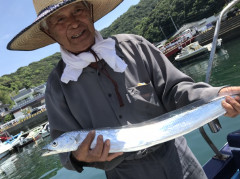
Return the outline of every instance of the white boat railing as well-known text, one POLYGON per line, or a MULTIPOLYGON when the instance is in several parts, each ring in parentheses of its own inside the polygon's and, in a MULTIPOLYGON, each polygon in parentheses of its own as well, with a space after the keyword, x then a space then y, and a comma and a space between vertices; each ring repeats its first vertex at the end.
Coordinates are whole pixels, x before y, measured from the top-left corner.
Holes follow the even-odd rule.
MULTIPOLYGON (((213 38, 212 47, 208 64, 208 68, 207 69, 205 82, 208 83, 210 82, 210 78, 212 70, 213 63, 214 57, 216 51, 216 47, 218 42, 218 38, 220 30, 221 22, 224 15, 231 10, 231 8, 235 6, 240 0, 234 0, 228 4, 221 12, 218 19, 215 30, 213 38)), ((216 133, 221 129, 221 125, 217 118, 216 120, 209 123, 208 125, 211 131, 211 132, 216 133)))
POLYGON ((222 19, 224 15, 228 12, 229 12, 229 10, 239 2, 240 2, 240 0, 234 0, 228 4, 221 12, 219 16, 219 18, 217 22, 214 35, 212 45, 212 47, 209 60, 208 67, 207 71, 206 76, 205 82, 209 83, 212 69, 213 61, 216 50, 217 43, 220 29, 222 19))
MULTIPOLYGON (((223 17, 226 13, 230 11, 230 9, 236 5, 240 0, 234 0, 228 4, 221 12, 218 19, 215 30, 213 38, 212 47, 208 64, 208 68, 207 70, 205 82, 208 83, 210 82, 210 78, 212 70, 213 63, 214 57, 216 50, 217 43, 220 30, 221 22, 223 17)), ((201 134, 209 145, 216 155, 215 158, 222 160, 225 160, 229 157, 225 155, 220 153, 216 146, 213 143, 206 133, 203 127, 202 127, 200 128, 199 129, 201 134)), ((218 119, 215 120, 207 124, 212 132, 215 133, 219 131, 221 127, 221 125, 218 119)))

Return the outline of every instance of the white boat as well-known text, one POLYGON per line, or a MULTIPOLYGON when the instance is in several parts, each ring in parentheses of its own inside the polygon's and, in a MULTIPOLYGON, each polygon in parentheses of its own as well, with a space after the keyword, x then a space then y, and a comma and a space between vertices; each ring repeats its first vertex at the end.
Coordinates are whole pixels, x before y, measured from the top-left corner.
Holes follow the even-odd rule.
POLYGON ((26 138, 25 137, 26 140, 33 139, 34 141, 40 138, 41 136, 41 132, 43 128, 44 127, 40 126, 38 127, 37 127, 31 130, 26 138))
MULTIPOLYGON (((217 40, 217 42, 216 49, 220 49, 222 46, 222 39, 221 38, 217 40)), ((209 50, 207 51, 211 51, 212 47, 212 43, 210 43, 204 46, 205 47, 209 50)))
POLYGON ((12 147, 11 144, 5 144, 1 142, 0 143, 0 159, 1 159, 7 155, 10 151, 11 149, 12 151, 12 147))
POLYGON ((10 139, 6 140, 8 141, 3 142, 3 144, 10 144, 12 148, 18 145, 19 145, 21 137, 23 133, 22 130, 21 132, 14 136, 10 139))
POLYGON ((3 142, 0 142, 0 159, 1 159, 9 153, 15 146, 19 145, 21 136, 22 136, 23 132, 18 133, 17 135, 13 136, 9 139, 3 142))
POLYGON ((195 57, 203 53, 204 53, 208 52, 208 48, 206 46, 202 46, 197 42, 199 41, 195 42, 194 42, 188 45, 181 50, 180 54, 178 54, 175 58, 176 61, 180 61, 195 57))
POLYGON ((49 123, 46 123, 40 133, 41 133, 41 134, 43 138, 49 136, 50 134, 50 130, 49 123))
POLYGON ((31 138, 26 138, 29 134, 29 132, 25 132, 20 139, 20 144, 18 146, 19 148, 23 147, 28 144, 32 142, 34 140, 31 138))
POLYGON ((37 127, 36 127, 27 132, 26 132, 22 135, 19 147, 20 147, 20 148, 25 146, 26 145, 27 145, 32 142, 37 140, 50 134, 44 133, 44 129, 43 126, 39 126, 37 127))

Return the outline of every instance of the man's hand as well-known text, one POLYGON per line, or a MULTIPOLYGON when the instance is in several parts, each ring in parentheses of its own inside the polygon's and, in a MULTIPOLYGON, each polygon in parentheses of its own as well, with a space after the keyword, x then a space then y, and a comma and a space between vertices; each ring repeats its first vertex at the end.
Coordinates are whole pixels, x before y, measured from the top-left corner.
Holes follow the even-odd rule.
MULTIPOLYGON (((222 106, 226 109, 226 113, 225 116, 231 117, 235 117, 240 114, 240 97, 238 96, 237 96, 233 98, 229 96, 226 96, 226 99, 222 102, 222 106)), ((222 88, 219 92, 219 95, 225 95, 236 94, 240 95, 240 87, 224 87, 226 88, 222 88)))
POLYGON ((100 134, 97 138, 97 143, 95 148, 94 149, 90 149, 91 144, 95 136, 95 131, 90 131, 87 136, 80 146, 79 146, 77 150, 72 152, 72 155, 79 161, 90 163, 91 162, 99 162, 110 161, 119 156, 123 154, 122 152, 120 153, 109 154, 110 146, 110 140, 103 141, 103 136, 101 135, 100 134))

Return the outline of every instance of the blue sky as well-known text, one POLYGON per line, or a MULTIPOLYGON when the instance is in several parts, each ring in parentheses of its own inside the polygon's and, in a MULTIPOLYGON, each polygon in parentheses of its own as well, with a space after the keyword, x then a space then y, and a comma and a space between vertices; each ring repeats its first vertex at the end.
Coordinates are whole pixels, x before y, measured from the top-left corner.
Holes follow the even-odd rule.
MULTIPOLYGON (((13 73, 20 67, 26 66, 32 62, 40 60, 55 53, 55 52, 59 52, 59 45, 55 44, 36 50, 32 51, 10 51, 6 49, 8 42, 17 34, 22 30, 33 22, 36 18, 36 14, 31 0, 7 0, 1 2, 0 11, 2 15, 0 17, 0 22, 1 26, 0 31, 0 76, 7 74, 13 73)), ((95 29, 100 30, 109 26, 114 20, 125 12, 126 12, 129 7, 138 3, 140 0, 124 0, 122 4, 121 4, 113 11, 95 23, 95 29)))

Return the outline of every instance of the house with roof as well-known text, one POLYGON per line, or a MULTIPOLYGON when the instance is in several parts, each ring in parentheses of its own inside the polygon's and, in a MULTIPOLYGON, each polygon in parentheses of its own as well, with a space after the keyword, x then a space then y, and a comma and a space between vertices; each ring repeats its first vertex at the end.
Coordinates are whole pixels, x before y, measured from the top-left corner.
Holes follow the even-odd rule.
POLYGON ((19 105, 25 102, 34 98, 33 96, 34 92, 34 90, 32 89, 27 89, 26 88, 19 90, 19 93, 15 96, 11 97, 12 101, 14 101, 15 105, 19 105))
POLYGON ((28 89, 25 88, 18 91, 20 92, 15 96, 11 97, 12 101, 16 104, 14 105, 17 106, 22 105, 22 104, 32 100, 38 96, 44 94, 45 94, 46 87, 46 83, 43 84, 37 87, 28 89))
POLYGON ((41 85, 37 87, 36 87, 33 89, 35 94, 44 94, 46 89, 46 83, 45 83, 41 85))
POLYGON ((26 114, 24 114, 26 110, 28 111, 34 108, 43 104, 45 104, 45 97, 46 83, 43 84, 34 88, 26 89, 26 88, 19 90, 19 93, 15 96, 11 97, 12 100, 15 104, 11 110, 10 111, 12 114, 13 112, 14 117, 17 118, 26 114))

